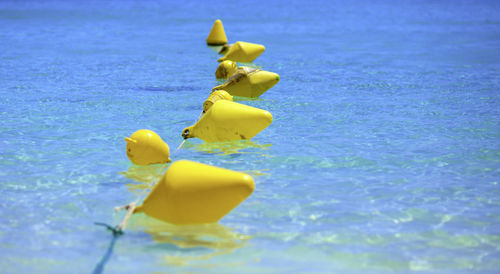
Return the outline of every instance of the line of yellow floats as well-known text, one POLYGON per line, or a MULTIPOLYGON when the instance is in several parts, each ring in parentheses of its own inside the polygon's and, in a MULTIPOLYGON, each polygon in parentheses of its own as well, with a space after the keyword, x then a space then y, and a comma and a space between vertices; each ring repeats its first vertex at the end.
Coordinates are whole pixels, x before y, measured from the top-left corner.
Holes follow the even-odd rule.
MULTIPOLYGON (((279 74, 244 66, 238 67, 236 62, 251 63, 266 50, 263 45, 239 41, 231 45, 227 43, 227 39, 221 20, 216 20, 207 38, 207 44, 211 46, 222 46, 221 52, 226 54, 217 61, 221 62, 215 73, 217 79, 226 79, 225 83, 215 87, 203 104, 202 116, 194 125, 183 129, 182 134, 184 139, 197 137, 206 142, 221 142, 239 140, 249 140, 271 124, 273 117, 268 111, 233 102, 233 96, 257 98, 279 82, 279 74)), ((212 223, 218 221, 248 197, 253 192, 255 185, 253 178, 248 174, 185 160, 180 160, 173 163, 144 200, 141 206, 136 207, 132 213, 144 213, 149 216, 163 221, 178 225, 212 223)), ((162 140, 160 136, 151 130, 142 129, 125 138, 127 155, 133 164, 138 165, 158 164, 171 162, 169 146, 162 140)))

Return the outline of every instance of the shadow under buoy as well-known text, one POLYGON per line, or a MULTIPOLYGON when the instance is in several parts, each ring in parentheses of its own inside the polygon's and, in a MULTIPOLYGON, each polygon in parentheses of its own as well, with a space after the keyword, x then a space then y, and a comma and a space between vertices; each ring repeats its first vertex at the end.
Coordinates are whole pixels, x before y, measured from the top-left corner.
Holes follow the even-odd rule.
POLYGON ((234 140, 236 141, 216 142, 205 142, 201 143, 187 142, 183 147, 186 149, 193 149, 200 152, 209 154, 224 155, 238 154, 251 153, 262 154, 264 149, 265 150, 269 149, 273 144, 260 144, 256 142, 249 140, 234 140), (263 151, 256 150, 250 151, 243 151, 249 149, 259 149, 263 151))
POLYGON ((218 256, 231 253, 237 249, 243 247, 251 238, 251 236, 234 232, 229 228, 219 223, 215 223, 195 225, 175 225, 160 221, 139 212, 131 221, 129 225, 129 230, 142 230, 150 235, 155 244, 152 248, 159 249, 165 249, 165 263, 174 265, 183 266, 212 258, 218 256))

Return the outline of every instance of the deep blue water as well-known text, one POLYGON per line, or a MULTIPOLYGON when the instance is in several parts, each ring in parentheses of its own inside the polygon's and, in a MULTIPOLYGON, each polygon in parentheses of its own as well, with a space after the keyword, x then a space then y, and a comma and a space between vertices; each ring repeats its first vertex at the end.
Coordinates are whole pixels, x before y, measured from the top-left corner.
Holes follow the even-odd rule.
POLYGON ((281 81, 258 100, 239 101, 272 112, 274 123, 250 141, 206 145, 200 140, 190 140, 171 158, 191 160, 251 173, 257 184, 252 196, 215 225, 178 227, 134 215, 124 236, 120 237, 106 269, 106 273, 197 272, 363 272, 425 270, 435 272, 500 272, 500 1, 257 1, 184 2, 124 1, 107 2, 65 1, 0 1, 0 177, 0 268, 2 273, 90 273, 107 248, 112 235, 93 222, 119 223, 124 214, 113 214, 113 207, 136 200, 142 188, 160 177, 166 166, 135 167, 126 159, 124 138, 140 128, 155 130, 170 146, 172 151, 182 142, 181 129, 194 123, 213 85, 218 54, 204 43, 215 19, 222 19, 229 42, 244 41, 264 44, 267 50, 253 64, 280 74, 281 81))

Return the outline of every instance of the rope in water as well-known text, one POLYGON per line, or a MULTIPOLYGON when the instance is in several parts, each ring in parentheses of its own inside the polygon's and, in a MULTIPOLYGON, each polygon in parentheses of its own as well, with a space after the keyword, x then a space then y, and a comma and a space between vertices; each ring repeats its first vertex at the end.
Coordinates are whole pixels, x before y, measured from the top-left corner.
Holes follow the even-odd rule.
MULTIPOLYGON (((110 225, 100 222, 96 222, 93 224, 106 227, 108 230, 112 232, 112 238, 110 243, 106 252, 96 265, 92 273, 95 274, 99 274, 103 273, 105 266, 111 257, 114 249, 114 246, 118 238, 119 237, 124 234, 124 230, 138 203, 146 194, 147 190, 151 189, 151 187, 155 184, 156 180, 154 180, 146 187, 145 187, 136 200, 126 205, 122 206, 115 207, 113 211, 117 212, 123 209, 127 210, 126 214, 124 218, 120 224, 114 227, 110 225)), ((173 153, 176 153, 181 147, 184 144, 185 140, 183 141, 176 151, 173 153)), ((164 173, 164 169, 160 173, 164 173)))
POLYGON ((124 230, 129 219, 133 213, 135 209, 137 204, 142 197, 145 193, 146 187, 143 191, 135 201, 124 206, 115 207, 115 212, 119 211, 126 208, 127 212, 124 218, 120 224, 114 227, 110 225, 103 223, 97 222, 93 223, 96 225, 105 226, 108 230, 112 232, 112 238, 110 243, 106 252, 101 259, 97 264, 94 269, 92 273, 95 274, 99 274, 103 273, 105 266, 111 257, 116 241, 118 237, 124 234, 124 230))
POLYGON ((184 144, 187 139, 184 139, 175 151, 174 153, 176 153, 184 144))
POLYGON ((117 238, 123 234, 123 231, 119 230, 116 229, 116 228, 104 223, 95 222, 94 224, 96 225, 105 226, 108 230, 112 231, 113 236, 106 252, 99 262, 97 264, 94 269, 92 273, 95 274, 101 274, 103 271, 106 264, 110 258, 112 254, 117 238))

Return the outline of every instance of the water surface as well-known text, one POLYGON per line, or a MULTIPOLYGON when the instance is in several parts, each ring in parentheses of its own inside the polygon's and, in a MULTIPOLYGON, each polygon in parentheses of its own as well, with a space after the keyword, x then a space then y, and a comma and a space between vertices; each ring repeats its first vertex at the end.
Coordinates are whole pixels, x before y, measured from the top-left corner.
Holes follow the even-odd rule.
POLYGON ((214 19, 222 19, 230 42, 239 40, 264 44, 267 50, 252 64, 280 74, 281 81, 258 100, 244 100, 239 102, 267 110, 275 116, 272 125, 250 141, 208 145, 199 140, 191 140, 171 158, 192 160, 253 174, 257 187, 252 196, 217 224, 180 228, 138 215, 133 217, 127 233, 117 241, 114 253, 105 269, 107 273, 140 272, 361 272, 422 270, 455 273, 462 271, 494 272, 500 270, 500 94, 500 2, 486 1, 315 1, 307 4, 299 1, 251 1, 187 2, 127 1, 103 2, 65 1, 3 1, 0 5, 0 188, 3 197, 0 203, 0 269, 7 273, 89 273, 105 252, 112 235, 93 222, 118 223, 124 214, 113 214, 113 207, 134 201, 146 186, 160 177, 166 166, 135 167, 126 159, 124 137, 143 127, 157 132, 174 149, 182 142, 181 131, 195 121, 215 81, 218 54, 204 44, 214 19))

